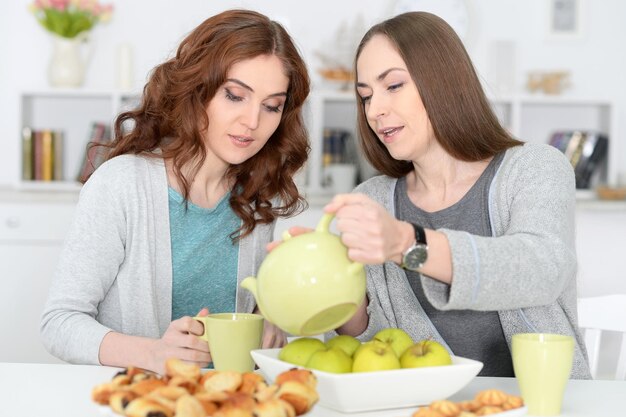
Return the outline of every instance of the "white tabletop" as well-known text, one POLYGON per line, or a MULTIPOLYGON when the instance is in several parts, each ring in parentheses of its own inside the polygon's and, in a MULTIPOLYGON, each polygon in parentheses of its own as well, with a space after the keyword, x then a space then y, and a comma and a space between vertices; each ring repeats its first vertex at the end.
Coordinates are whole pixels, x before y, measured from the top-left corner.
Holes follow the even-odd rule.
MULTIPOLYGON (((0 363, 0 417, 84 417, 115 416, 91 401, 91 390, 97 384, 109 381, 119 369, 109 367, 76 365, 0 363)), ((567 386, 563 406, 562 417, 626 417, 626 381, 594 381, 570 380, 567 386)), ((471 399, 479 391, 485 389, 498 388, 512 394, 519 394, 515 378, 495 378, 477 377, 467 386, 450 399, 457 401, 471 399)), ((344 414, 317 406, 306 416, 314 417, 410 417, 414 408, 365 413, 344 414)))

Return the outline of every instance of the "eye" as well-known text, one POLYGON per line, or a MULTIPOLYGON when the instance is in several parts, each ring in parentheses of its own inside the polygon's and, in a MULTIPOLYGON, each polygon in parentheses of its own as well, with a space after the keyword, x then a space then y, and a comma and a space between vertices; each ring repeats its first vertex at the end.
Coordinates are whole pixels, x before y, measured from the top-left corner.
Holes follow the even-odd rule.
POLYGON ((265 109, 270 112, 275 113, 280 113, 282 110, 282 105, 275 106, 265 105, 264 104, 265 109))
POLYGON ((243 99, 243 97, 235 95, 227 88, 225 88, 225 95, 228 100, 235 102, 241 102, 243 99))
POLYGON ((367 96, 361 96, 360 99, 361 103, 364 104, 368 103, 370 101, 371 97, 371 95, 367 96))
POLYGON ((401 88, 404 84, 405 83, 396 83, 398 84, 393 84, 388 87, 388 91, 390 91, 392 92, 397 90, 401 88))

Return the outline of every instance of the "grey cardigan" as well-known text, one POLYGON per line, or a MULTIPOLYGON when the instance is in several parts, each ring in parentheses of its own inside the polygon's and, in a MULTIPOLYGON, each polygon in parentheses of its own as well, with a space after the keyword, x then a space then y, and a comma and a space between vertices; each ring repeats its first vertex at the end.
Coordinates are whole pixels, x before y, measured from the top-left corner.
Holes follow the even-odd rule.
MULTIPOLYGON (((452 257, 453 282, 450 286, 422 275, 421 280, 426 295, 431 303, 440 310, 468 309, 498 312, 509 347, 512 334, 526 332, 544 332, 571 335, 576 339, 572 378, 590 378, 583 341, 577 325, 577 306, 575 232, 575 187, 572 166, 562 153, 548 145, 526 144, 508 150, 491 184, 489 195, 489 213, 493 237, 476 236, 462 231, 440 229, 449 239, 452 257)), ((402 327, 416 340, 431 338, 445 344, 419 304, 402 269, 396 263, 388 262, 382 265, 368 266, 369 325, 359 339, 368 340, 379 330, 386 327, 402 327)), ((367 181, 354 189, 380 202, 389 212, 394 213, 394 194, 396 179, 380 175, 367 181)))
MULTIPOLYGON (((82 189, 73 222, 65 242, 42 316, 41 333, 43 344, 50 353, 68 362, 87 364, 99 364, 98 356, 100 343, 107 332, 114 331, 132 335, 157 338, 164 333, 171 321, 172 270, 168 202, 168 184, 163 160, 158 157, 122 155, 101 165, 82 189)), ((265 245, 272 239, 274 224, 257 226, 253 233, 239 241, 238 281, 255 274, 266 253, 265 245)), ((251 312, 256 304, 249 292, 238 288, 236 299, 236 311, 251 312)))

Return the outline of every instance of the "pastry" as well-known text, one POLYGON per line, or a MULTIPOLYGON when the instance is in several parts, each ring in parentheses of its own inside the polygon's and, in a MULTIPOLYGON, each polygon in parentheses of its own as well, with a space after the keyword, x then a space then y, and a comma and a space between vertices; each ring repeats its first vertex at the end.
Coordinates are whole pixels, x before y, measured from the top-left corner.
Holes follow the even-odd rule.
POLYGON ((455 417, 460 413, 461 409, 456 403, 448 400, 442 400, 436 401, 431 403, 429 407, 430 408, 439 412, 446 417, 455 417))
POLYGON ((178 376, 193 380, 197 380, 200 378, 201 372, 200 368, 194 364, 190 364, 186 363, 181 360, 173 358, 169 358, 165 363, 166 375, 170 377, 178 376))
POLYGON ((292 405, 280 399, 274 398, 267 401, 257 404, 252 411, 255 417, 295 417, 296 413, 292 405))
POLYGON ((241 386, 242 382, 242 377, 241 373, 232 371, 224 371, 222 372, 215 372, 208 378, 204 381, 203 385, 204 389, 208 392, 216 391, 220 391, 235 392, 241 386))
POLYGON ((444 415, 439 412, 439 411, 431 409, 430 407, 421 407, 411 415, 413 416, 411 417, 444 417, 444 415))
POLYGON ((508 396, 505 392, 495 389, 491 389, 489 390, 485 390, 478 393, 475 398, 479 402, 484 405, 499 406, 507 400, 508 396))
POLYGON ((92 391, 92 399, 99 404, 108 405, 115 413, 128 417, 294 417, 308 412, 318 400, 319 396, 316 389, 317 381, 311 371, 302 369, 293 369, 278 376, 276 384, 268 385, 260 375, 252 372, 241 373, 237 372, 212 370, 202 374, 199 368, 177 359, 169 359, 166 363, 166 375, 162 376, 131 367, 115 375, 111 381, 95 386, 92 391))
POLYGON ((127 391, 118 391, 111 394, 109 401, 109 405, 113 411, 119 414, 124 415, 125 409, 129 403, 133 400, 139 396, 133 392, 129 390, 127 391))
POLYGON ((314 388, 299 381, 293 380, 289 380, 282 383, 277 391, 276 396, 292 405, 297 415, 302 415, 309 411, 319 399, 319 396, 317 392, 314 388))
POLYGON ((125 415, 129 417, 173 417, 174 411, 150 399, 142 397, 140 397, 131 401, 124 410, 125 415))
POLYGON ((488 415, 500 413, 504 411, 501 407, 497 406, 493 406, 487 405, 489 406, 484 406, 477 410, 476 415, 479 416, 486 416, 488 415))
POLYGON ((206 413, 204 408, 201 402, 196 398, 189 394, 187 394, 182 396, 176 401, 175 414, 176 417, 206 417, 206 413))

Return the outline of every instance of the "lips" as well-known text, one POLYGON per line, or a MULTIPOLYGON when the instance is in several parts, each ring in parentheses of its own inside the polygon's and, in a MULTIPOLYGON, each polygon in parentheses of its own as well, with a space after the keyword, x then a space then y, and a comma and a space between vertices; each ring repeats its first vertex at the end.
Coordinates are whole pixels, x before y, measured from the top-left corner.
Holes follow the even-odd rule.
POLYGON ((387 127, 378 129, 377 132, 385 142, 389 142, 393 140, 393 139, 397 134, 399 132, 403 129, 403 125, 398 127, 387 127))
POLYGON ((246 147, 250 145, 253 141, 252 137, 246 136, 228 135, 234 145, 240 147, 246 147))

